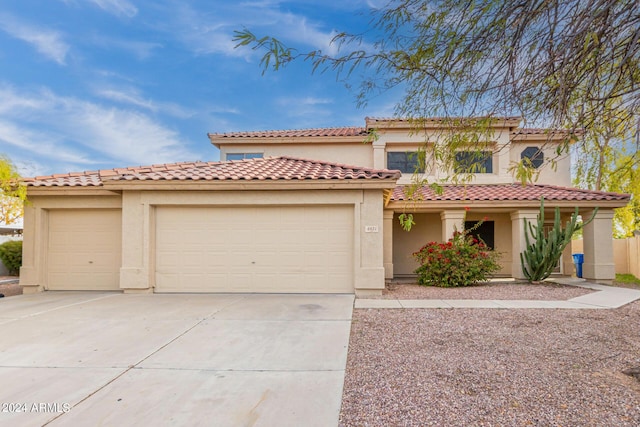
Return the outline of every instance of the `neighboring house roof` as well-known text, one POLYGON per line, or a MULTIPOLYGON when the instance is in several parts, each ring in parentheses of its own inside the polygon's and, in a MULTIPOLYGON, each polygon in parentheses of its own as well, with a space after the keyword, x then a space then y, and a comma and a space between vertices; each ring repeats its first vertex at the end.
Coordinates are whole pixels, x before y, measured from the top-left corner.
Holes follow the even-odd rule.
MULTIPOLYGON (((484 184, 456 185, 443 185, 443 194, 438 194, 428 186, 421 187, 416 195, 420 201, 432 202, 443 201, 538 201, 543 197, 550 201, 614 201, 627 202, 630 198, 630 194, 624 194, 564 187, 550 185, 514 183, 516 184, 484 184)), ((404 201, 409 199, 406 194, 406 186, 396 186, 391 196, 391 201, 404 201)))
POLYGON ((25 185, 33 187, 100 187, 106 181, 216 181, 319 180, 349 180, 400 179, 401 171, 381 170, 282 156, 233 161, 217 162, 186 162, 85 172, 51 175, 24 179, 25 185))

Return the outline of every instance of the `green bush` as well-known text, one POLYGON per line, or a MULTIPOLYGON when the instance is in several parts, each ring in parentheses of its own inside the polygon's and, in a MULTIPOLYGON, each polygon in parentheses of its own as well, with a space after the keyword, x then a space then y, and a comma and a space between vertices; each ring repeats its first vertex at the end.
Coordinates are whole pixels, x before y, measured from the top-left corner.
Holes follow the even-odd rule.
POLYGON ((18 275, 20 268, 22 264, 22 241, 8 241, 0 245, 0 260, 5 266, 9 271, 10 274, 18 275))
POLYGON ((418 275, 418 284, 426 286, 455 287, 470 286, 482 281, 486 281, 490 275, 500 270, 498 262, 499 254, 487 247, 485 243, 473 237, 466 231, 461 233, 456 231, 451 239, 446 243, 430 242, 412 255, 421 264, 415 271, 418 275))

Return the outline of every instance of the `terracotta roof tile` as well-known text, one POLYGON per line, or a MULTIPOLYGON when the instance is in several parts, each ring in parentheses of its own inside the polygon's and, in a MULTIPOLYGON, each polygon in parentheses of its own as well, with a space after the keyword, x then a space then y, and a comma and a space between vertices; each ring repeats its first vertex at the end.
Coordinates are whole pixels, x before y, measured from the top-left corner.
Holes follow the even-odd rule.
POLYGON ((306 137, 343 137, 366 136, 368 133, 365 127, 334 127, 332 128, 319 128, 292 130, 275 130, 234 132, 220 133, 210 133, 208 137, 221 138, 283 138, 306 137))
POLYGON ((219 162, 186 162, 170 164, 122 168, 109 170, 62 174, 24 179, 25 185, 35 187, 81 187, 102 186, 104 181, 207 181, 225 181, 234 180, 253 181, 276 180, 339 180, 374 179, 398 179, 401 175, 400 171, 380 170, 288 157, 269 157, 269 158, 219 162))
MULTIPOLYGON (((443 185, 443 194, 439 195, 427 185, 418 191, 422 201, 537 201, 544 195, 545 200, 562 201, 626 201, 630 199, 630 195, 624 194, 547 185, 533 184, 489 184, 485 185, 443 185)), ((398 186, 393 190, 392 200, 397 201, 407 200, 404 186, 398 186)))

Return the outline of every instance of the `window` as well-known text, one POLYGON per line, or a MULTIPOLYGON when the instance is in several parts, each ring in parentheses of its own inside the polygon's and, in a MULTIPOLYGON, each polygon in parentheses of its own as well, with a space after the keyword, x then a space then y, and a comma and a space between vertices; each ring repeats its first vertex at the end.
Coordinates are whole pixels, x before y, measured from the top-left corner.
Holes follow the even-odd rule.
POLYGON ((456 153, 455 158, 455 173, 493 173, 492 160, 492 151, 461 151, 456 153))
MULTIPOLYGON (((387 169, 398 170, 404 173, 409 173, 413 174, 419 166, 419 153, 414 151, 415 152, 387 152, 387 169)), ((424 170, 419 170, 419 172, 424 172, 424 170)))
POLYGON ((263 157, 263 153, 227 153, 226 156, 226 160, 237 160, 250 159, 261 158, 263 157))
POLYGON ((535 168, 539 168, 543 164, 544 160, 544 153, 537 147, 528 147, 521 152, 521 159, 529 159, 531 166, 535 168))
MULTIPOLYGON (((494 221, 484 221, 479 227, 474 230, 470 232, 470 235, 483 241, 490 249, 494 250, 494 244, 495 240, 494 235, 494 221)), ((465 221, 464 227, 467 230, 471 229, 477 225, 478 221, 465 221)))

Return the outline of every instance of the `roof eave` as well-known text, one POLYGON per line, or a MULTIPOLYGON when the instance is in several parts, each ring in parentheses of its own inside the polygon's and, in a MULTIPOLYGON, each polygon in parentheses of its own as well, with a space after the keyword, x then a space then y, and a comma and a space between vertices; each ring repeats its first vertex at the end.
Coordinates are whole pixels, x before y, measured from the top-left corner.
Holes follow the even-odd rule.
POLYGON ((146 181, 136 180, 126 181, 116 180, 103 182, 105 187, 112 190, 133 191, 151 190, 168 191, 221 191, 254 190, 306 190, 329 189, 393 189, 397 184, 397 178, 372 178, 368 179, 351 179, 285 180, 196 180, 150 180, 146 181))
POLYGON ((302 136, 276 137, 262 136, 240 137, 224 137, 208 134, 210 141, 216 148, 220 148, 225 145, 235 145, 242 144, 246 145, 269 144, 358 144, 366 143, 367 135, 347 136, 302 136))
MULTIPOLYGON (((366 125, 367 129, 377 129, 381 130, 388 129, 435 129, 442 128, 444 123, 450 120, 472 120, 474 118, 456 117, 450 118, 402 119, 386 119, 366 118, 366 125)), ((514 128, 518 127, 523 118, 520 117, 496 117, 489 127, 496 128, 514 128)), ((485 118, 476 118, 477 121, 485 118)))
POLYGON ((107 189, 101 186, 27 186, 27 199, 32 196, 53 196, 51 195, 60 196, 70 195, 79 196, 111 196, 119 194, 121 193, 115 189, 107 189))
MULTIPOLYGON (((388 205, 388 209, 406 209, 408 205, 412 210, 419 211, 440 211, 447 208, 464 210, 465 208, 476 209, 502 209, 506 210, 521 209, 539 209, 540 205, 540 200, 484 200, 480 201, 462 200, 424 200, 420 201, 406 200, 391 200, 388 205)), ((605 208, 614 209, 623 207, 627 205, 629 199, 623 200, 557 200, 545 199, 545 207, 552 208, 558 207, 572 211, 577 207, 582 208, 605 208)))
POLYGON ((512 134, 511 140, 512 142, 529 141, 543 142, 550 141, 563 141, 568 139, 573 140, 579 137, 579 135, 563 134, 559 133, 551 134, 546 134, 512 134))

